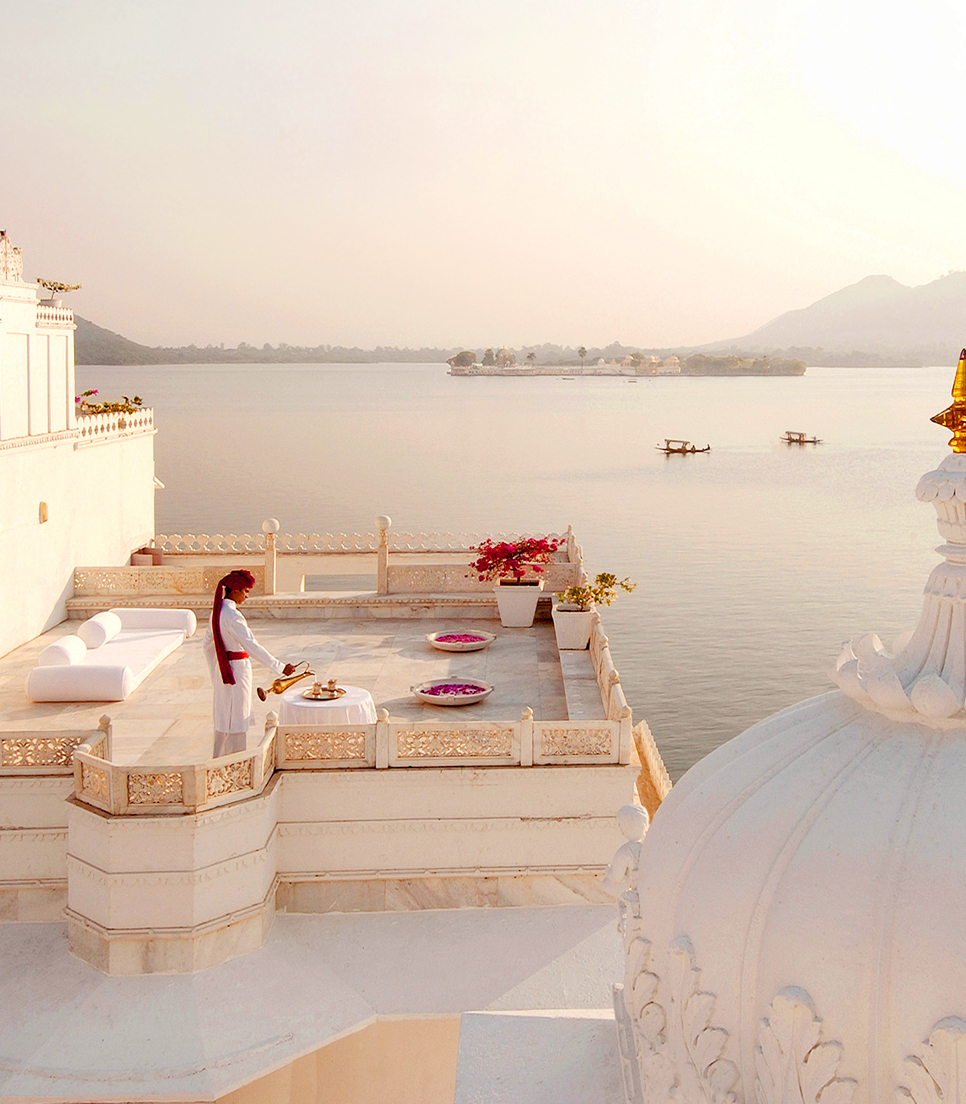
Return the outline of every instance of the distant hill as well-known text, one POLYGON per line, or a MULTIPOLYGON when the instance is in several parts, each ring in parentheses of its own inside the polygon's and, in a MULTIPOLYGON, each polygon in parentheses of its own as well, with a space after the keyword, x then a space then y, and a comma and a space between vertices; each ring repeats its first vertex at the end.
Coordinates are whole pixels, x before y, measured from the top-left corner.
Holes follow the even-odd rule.
POLYGON ((787 312, 745 336, 701 347, 706 351, 793 356, 804 360, 809 364, 884 364, 911 365, 955 363, 960 349, 966 342, 966 272, 955 272, 917 288, 904 286, 889 276, 869 276, 802 309, 787 312))
POLYGON ((225 348, 218 346, 149 347, 132 341, 75 314, 75 363, 79 365, 134 365, 200 363, 371 363, 394 362, 423 363, 443 362, 461 350, 432 348, 406 349, 379 347, 369 350, 359 348, 322 345, 315 347, 291 346, 283 343, 276 347, 265 345, 258 347, 243 343, 236 347, 225 348))
MULTIPOLYGON (((139 344, 89 321, 75 314, 75 363, 82 365, 132 365, 204 363, 443 363, 463 350, 464 346, 450 348, 428 347, 416 349, 380 346, 372 349, 326 345, 307 347, 286 344, 254 346, 243 343, 236 347, 207 346, 151 347, 139 344)), ((575 366, 583 363, 576 348, 547 343, 513 349, 520 363, 532 350, 538 364, 575 366)), ((694 347, 661 348, 647 349, 614 342, 604 347, 590 347, 585 350, 585 358, 591 365, 600 358, 621 360, 625 355, 635 352, 664 358, 674 353, 686 356, 694 347)), ((478 360, 483 358, 481 349, 474 352, 478 360)))
POLYGON ((75 338, 75 363, 81 365, 130 365, 164 363, 163 358, 159 355, 160 351, 133 342, 116 333, 100 327, 76 314, 74 320, 76 325, 75 338))

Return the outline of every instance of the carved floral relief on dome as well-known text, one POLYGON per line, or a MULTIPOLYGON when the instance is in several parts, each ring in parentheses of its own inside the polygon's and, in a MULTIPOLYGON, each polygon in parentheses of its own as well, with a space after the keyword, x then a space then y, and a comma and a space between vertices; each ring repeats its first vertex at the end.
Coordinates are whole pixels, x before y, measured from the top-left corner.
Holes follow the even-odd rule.
POLYGON ((700 971, 695 964, 693 948, 685 936, 671 943, 667 974, 664 978, 650 970, 651 944, 640 936, 630 942, 625 997, 634 1026, 645 1104, 674 1101, 690 1104, 734 1104, 736 1097, 733 1091, 739 1076, 735 1063, 721 1057, 730 1034, 712 1023, 716 1000, 715 995, 700 988, 700 971))
POLYGON ((898 1104, 963 1104, 966 1099, 966 1021, 957 1017, 947 1017, 936 1024, 920 1056, 913 1055, 905 1058, 905 1077, 909 1085, 900 1085, 896 1095, 898 1104))
POLYGON ((805 991, 795 987, 785 989, 773 999, 765 1019, 761 1020, 755 1056, 756 1077, 755 1096, 758 1104, 850 1104, 856 1085, 855 1080, 835 1078, 843 1047, 838 1042, 821 1042, 822 1023, 815 1014, 811 1000, 805 991))

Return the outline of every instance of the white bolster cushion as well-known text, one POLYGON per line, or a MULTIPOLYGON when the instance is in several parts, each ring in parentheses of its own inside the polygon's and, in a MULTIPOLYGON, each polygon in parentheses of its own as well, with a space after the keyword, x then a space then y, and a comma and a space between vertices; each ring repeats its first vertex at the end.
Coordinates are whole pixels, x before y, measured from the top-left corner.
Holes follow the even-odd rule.
POLYGON ((28 675, 26 689, 28 698, 34 702, 105 701, 124 701, 135 688, 135 679, 130 667, 123 665, 103 665, 75 664, 70 666, 58 666, 36 667, 28 675))
POLYGON ((188 609, 124 608, 114 608, 108 612, 117 616, 123 629, 144 630, 182 630, 187 638, 193 635, 197 626, 197 619, 193 611, 188 609))
POLYGON ((121 619, 112 611, 106 611, 98 614, 84 622, 77 630, 77 634, 89 649, 93 650, 105 644, 120 632, 122 627, 121 619))
POLYGON ((79 636, 69 635, 50 643, 41 653, 38 659, 38 666, 64 666, 82 663, 87 653, 87 646, 79 636))

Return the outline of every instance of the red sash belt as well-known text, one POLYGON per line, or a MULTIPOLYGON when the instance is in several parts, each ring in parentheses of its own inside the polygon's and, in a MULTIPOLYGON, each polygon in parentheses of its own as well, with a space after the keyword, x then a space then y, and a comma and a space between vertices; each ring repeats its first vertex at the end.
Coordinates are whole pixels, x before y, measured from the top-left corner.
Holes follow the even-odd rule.
POLYGON ((226 653, 228 660, 241 660, 249 658, 249 654, 244 651, 227 651, 226 653))

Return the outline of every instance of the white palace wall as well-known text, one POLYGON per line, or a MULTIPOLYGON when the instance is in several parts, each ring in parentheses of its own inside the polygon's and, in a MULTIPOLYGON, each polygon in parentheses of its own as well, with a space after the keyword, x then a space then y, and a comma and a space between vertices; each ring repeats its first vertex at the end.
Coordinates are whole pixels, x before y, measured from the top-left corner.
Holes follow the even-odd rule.
POLYGON ((97 423, 104 417, 74 418, 73 316, 71 310, 38 301, 36 286, 13 279, 4 281, 0 271, 0 609, 0 656, 66 618, 65 602, 73 593, 73 570, 77 564, 123 565, 133 549, 153 538, 154 531, 154 471, 152 418, 138 415, 136 426, 116 422, 111 428, 97 423))

